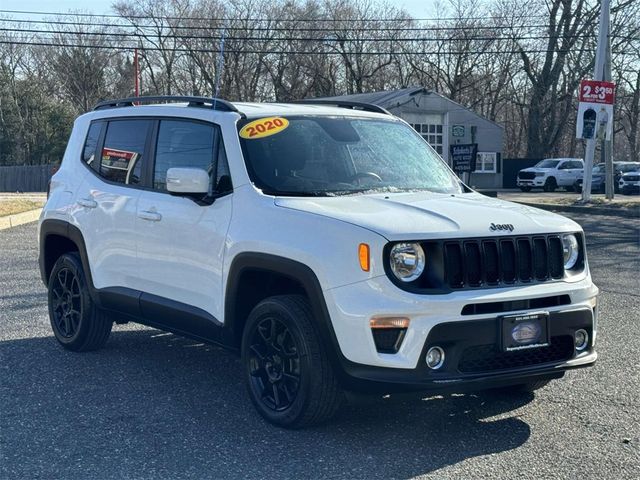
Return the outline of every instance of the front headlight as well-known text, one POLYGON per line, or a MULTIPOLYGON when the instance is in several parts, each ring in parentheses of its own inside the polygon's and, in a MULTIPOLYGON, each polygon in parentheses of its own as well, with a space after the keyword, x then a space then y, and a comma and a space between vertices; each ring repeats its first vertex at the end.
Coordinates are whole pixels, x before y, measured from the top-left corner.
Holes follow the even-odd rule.
POLYGON ((398 279, 404 282, 410 282, 418 278, 424 270, 425 266, 425 254, 419 243, 398 243, 391 248, 390 255, 390 266, 393 273, 398 279))
POLYGON ((576 236, 573 234, 567 234, 562 236, 563 250, 564 262, 564 266, 565 270, 569 270, 575 266, 579 256, 579 245, 576 236))

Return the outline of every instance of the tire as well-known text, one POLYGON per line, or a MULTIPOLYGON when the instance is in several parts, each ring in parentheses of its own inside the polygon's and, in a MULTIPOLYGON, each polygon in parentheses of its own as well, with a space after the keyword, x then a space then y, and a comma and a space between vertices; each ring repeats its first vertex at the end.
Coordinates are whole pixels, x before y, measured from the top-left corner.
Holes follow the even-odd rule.
POLYGON ((300 428, 325 422, 335 415, 344 401, 344 395, 339 386, 327 353, 318 335, 308 300, 301 295, 283 295, 268 298, 259 303, 249 315, 243 334, 241 352, 245 381, 251 401, 260 414, 270 423, 285 428, 300 428))
POLYGON ((521 191, 525 192, 529 192, 531 191, 531 187, 520 187, 521 191))
POLYGON ((545 192, 553 192, 555 191, 557 187, 557 183, 555 178, 553 177, 549 177, 545 182, 544 186, 543 188, 545 192))
POLYGON ((62 255, 56 262, 52 270, 48 285, 48 294, 49 316, 54 335, 60 344, 66 349, 79 352, 96 350, 103 347, 107 341, 111 331, 113 322, 109 316, 95 305, 89 293, 88 285, 79 255, 75 253, 68 253, 62 255))

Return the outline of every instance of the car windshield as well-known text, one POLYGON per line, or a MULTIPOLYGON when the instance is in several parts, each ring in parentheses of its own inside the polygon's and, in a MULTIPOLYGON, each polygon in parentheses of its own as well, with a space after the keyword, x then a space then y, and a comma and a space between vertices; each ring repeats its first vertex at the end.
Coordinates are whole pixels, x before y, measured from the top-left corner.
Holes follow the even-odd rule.
POLYGON ((327 196, 382 192, 425 191, 449 193, 459 193, 463 192, 461 183, 434 150, 410 127, 399 121, 336 116, 294 116, 242 121, 238 126, 241 144, 250 177, 256 186, 268 194, 299 196, 327 196))
POLYGON ((553 160, 548 159, 540 161, 537 165, 536 163, 535 167, 540 168, 554 168, 558 165, 560 161, 558 160, 553 160))
POLYGON ((605 167, 601 165, 595 165, 592 170, 592 174, 597 174, 606 172, 605 171, 605 167))
POLYGON ((629 172, 636 171, 640 170, 640 163, 635 162, 633 163, 629 163, 615 164, 615 166, 614 170, 616 170, 622 172, 629 172))

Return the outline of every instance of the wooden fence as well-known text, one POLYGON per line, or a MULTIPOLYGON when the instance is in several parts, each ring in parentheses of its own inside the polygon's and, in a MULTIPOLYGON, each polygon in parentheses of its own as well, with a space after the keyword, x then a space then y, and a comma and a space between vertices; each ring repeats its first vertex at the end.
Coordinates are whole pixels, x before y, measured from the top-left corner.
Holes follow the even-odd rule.
POLYGON ((36 165, 32 166, 28 166, 0 166, 0 192, 42 192, 46 191, 49 180, 54 172, 54 165, 36 165))

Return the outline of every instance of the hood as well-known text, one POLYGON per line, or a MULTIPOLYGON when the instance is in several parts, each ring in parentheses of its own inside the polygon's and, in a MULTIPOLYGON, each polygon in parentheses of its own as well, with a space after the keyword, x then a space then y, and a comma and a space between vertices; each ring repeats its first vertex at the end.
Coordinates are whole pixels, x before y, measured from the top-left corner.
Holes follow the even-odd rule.
POLYGON ((575 222, 556 214, 519 204, 503 201, 476 193, 456 194, 438 194, 426 192, 415 193, 373 194, 333 197, 276 197, 275 204, 281 207, 298 210, 336 219, 362 227, 380 234, 390 240, 409 240, 445 238, 494 236, 545 233, 582 230, 575 222), (491 224, 514 226, 512 231, 508 228, 491 230, 491 224))
POLYGON ((530 167, 525 169, 520 170, 520 172, 540 172, 544 173, 555 169, 551 168, 544 168, 534 167, 530 167))

